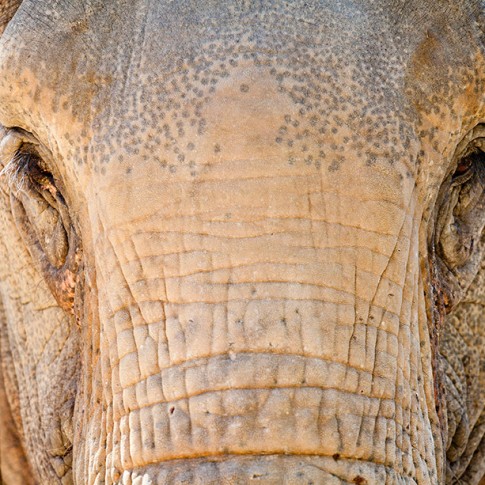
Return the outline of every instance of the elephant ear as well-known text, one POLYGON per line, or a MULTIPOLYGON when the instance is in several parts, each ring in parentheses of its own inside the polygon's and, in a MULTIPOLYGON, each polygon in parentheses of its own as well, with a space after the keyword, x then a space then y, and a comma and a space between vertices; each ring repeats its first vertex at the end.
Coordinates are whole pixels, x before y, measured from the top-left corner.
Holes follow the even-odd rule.
POLYGON ((22 0, 0 0, 0 35, 2 34, 8 24, 15 14, 17 10, 22 2, 22 0))
POLYGON ((447 483, 467 483, 478 483, 485 472, 485 315, 485 261, 482 261, 479 271, 463 298, 447 317, 441 338, 441 363, 445 381, 448 435, 447 452, 447 483))
POLYGON ((16 381, 12 363, 12 355, 7 346, 7 330, 4 324, 5 320, 4 310, 0 299, 0 318, 4 322, 0 321, 0 485, 6 485, 18 483, 27 484, 34 484, 31 470, 24 451, 21 437, 18 430, 20 429, 19 417, 20 415, 18 397, 16 390, 16 381))
MULTIPOLYGON (((0 484, 19 483, 33 483, 30 467, 26 459, 18 429, 12 410, 12 404, 15 408, 16 395, 12 390, 11 382, 13 377, 11 372, 12 368, 7 365, 11 355, 6 351, 5 338, 5 316, 2 308, 0 308, 0 484)), ((22 2, 22 0, 0 0, 0 36, 1 36, 22 2)), ((0 126, 0 138, 4 133, 0 126)))

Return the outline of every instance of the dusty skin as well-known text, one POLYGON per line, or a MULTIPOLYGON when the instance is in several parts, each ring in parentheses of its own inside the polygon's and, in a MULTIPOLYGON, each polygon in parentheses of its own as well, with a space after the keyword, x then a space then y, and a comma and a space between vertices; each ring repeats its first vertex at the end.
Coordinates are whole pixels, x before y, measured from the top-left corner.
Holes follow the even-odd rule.
POLYGON ((485 8, 483 0, 197 0, 23 0, 0 0, 0 480, 4 484, 238 485, 325 484, 479 485, 485 473, 485 235, 485 8))

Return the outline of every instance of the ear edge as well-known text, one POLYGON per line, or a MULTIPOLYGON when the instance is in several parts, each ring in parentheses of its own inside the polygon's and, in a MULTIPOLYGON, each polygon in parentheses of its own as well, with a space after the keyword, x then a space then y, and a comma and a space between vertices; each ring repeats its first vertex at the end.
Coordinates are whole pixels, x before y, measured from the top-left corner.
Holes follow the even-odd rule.
POLYGON ((20 6, 23 0, 0 0, 0 37, 4 31, 8 24, 11 20, 20 6))

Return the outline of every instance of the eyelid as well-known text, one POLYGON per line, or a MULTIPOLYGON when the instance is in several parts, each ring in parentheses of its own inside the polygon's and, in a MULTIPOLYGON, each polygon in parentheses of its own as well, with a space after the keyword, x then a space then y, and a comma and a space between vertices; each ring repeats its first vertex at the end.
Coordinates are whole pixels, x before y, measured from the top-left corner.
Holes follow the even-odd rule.
POLYGON ((9 164, 15 157, 18 151, 22 144, 22 140, 17 134, 14 130, 9 130, 2 140, 0 144, 0 161, 1 165, 5 166, 9 164))
POLYGON ((25 145, 38 146, 38 143, 33 136, 21 129, 14 128, 5 130, 6 133, 0 143, 0 177, 5 179, 12 193, 16 193, 25 189, 26 185, 27 177, 24 169, 28 163, 30 158, 21 153, 21 148, 25 145))
POLYGON ((469 181, 475 174, 475 172, 472 168, 467 171, 467 172, 457 176, 453 179, 451 183, 452 187, 462 185, 469 181))
POLYGON ((5 166, 12 161, 23 144, 30 144, 36 146, 38 143, 34 136, 27 132, 19 128, 11 128, 6 130, 6 133, 0 143, 0 164, 5 166))

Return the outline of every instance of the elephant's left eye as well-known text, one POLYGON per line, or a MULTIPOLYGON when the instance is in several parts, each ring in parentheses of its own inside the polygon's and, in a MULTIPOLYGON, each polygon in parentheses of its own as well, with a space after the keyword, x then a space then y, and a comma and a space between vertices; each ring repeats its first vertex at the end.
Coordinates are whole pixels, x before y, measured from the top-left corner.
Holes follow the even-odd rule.
POLYGON ((462 184, 468 181, 474 174, 478 174, 483 169, 485 162, 485 154, 481 150, 477 149, 475 151, 462 158, 458 163, 454 173, 452 179, 454 185, 462 184))
POLYGON ((0 154, 5 164, 2 174, 7 181, 10 191, 11 210, 16 224, 32 257, 38 264, 53 294, 64 309, 72 310, 75 273, 78 261, 78 239, 72 224, 68 206, 60 188, 61 184, 49 168, 39 152, 38 145, 31 141, 33 137, 18 130, 12 130, 4 139, 0 147, 0 154))
POLYGON ((454 171, 444 181, 438 198, 437 213, 433 243, 436 252, 439 271, 439 277, 445 299, 445 305, 450 309, 457 303, 475 275, 485 250, 485 155, 483 148, 485 144, 484 127, 480 124, 475 131, 479 136, 472 136, 470 140, 459 149, 455 161, 454 171))

